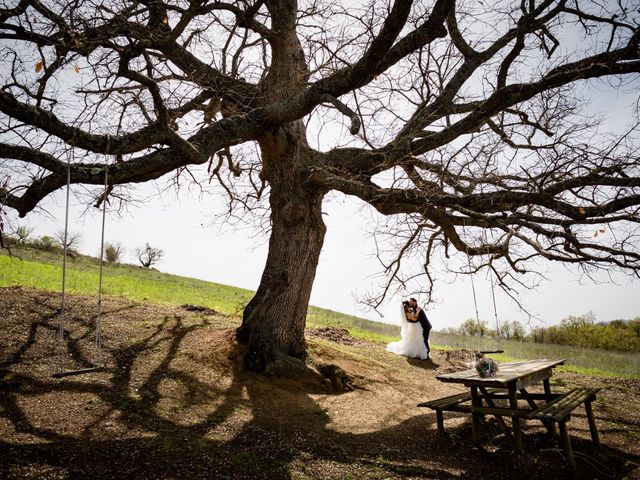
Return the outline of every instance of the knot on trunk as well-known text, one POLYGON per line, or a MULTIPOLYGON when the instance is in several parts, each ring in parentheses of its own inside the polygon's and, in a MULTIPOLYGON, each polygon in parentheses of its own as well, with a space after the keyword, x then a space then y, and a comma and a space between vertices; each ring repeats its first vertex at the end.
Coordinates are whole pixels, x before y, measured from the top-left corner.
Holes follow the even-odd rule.
POLYGON ((289 200, 284 203, 281 211, 282 217, 284 221, 287 226, 291 226, 299 224, 303 221, 308 217, 307 210, 302 202, 292 201, 294 200, 289 200))

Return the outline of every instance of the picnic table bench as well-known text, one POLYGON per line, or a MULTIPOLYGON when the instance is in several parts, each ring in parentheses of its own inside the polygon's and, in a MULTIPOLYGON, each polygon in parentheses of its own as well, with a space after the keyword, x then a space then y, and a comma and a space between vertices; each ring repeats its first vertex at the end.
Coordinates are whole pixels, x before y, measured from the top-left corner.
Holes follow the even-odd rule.
MULTIPOLYGON (((430 408, 436 412, 437 424, 439 433, 444 433, 444 421, 443 412, 448 411, 453 412, 490 414, 492 415, 527 418, 531 413, 531 409, 513 409, 500 407, 496 408, 495 405, 486 407, 480 406, 466 405, 465 403, 471 400, 472 395, 469 391, 421 403, 416 406, 430 408)), ((501 399, 508 399, 508 395, 500 392, 502 391, 494 388, 485 390, 490 400, 501 399)), ((516 393, 518 399, 525 398, 534 399, 549 398, 549 397, 543 394, 528 393, 525 397, 520 393, 516 393)), ((550 398, 554 398, 560 396, 560 394, 551 394, 550 398)))
POLYGON ((579 387, 563 394, 548 402, 532 412, 525 418, 530 419, 537 419, 558 422, 560 433, 560 440, 568 463, 572 471, 575 471, 576 467, 570 440, 566 424, 569 419, 572 412, 580 405, 584 404, 590 430, 592 441, 596 448, 600 444, 596 425, 591 403, 596 399, 596 395, 600 388, 593 388, 579 387))
POLYGON ((599 439, 591 405, 600 389, 580 387, 565 393, 551 393, 549 379, 555 366, 564 363, 564 359, 556 360, 539 359, 528 361, 512 362, 501 364, 497 375, 493 377, 480 377, 474 369, 437 376, 443 382, 461 383, 470 388, 468 391, 421 403, 417 406, 433 409, 436 413, 438 432, 444 432, 444 411, 471 413, 474 441, 478 442, 480 418, 485 415, 492 415, 510 443, 514 446, 517 453, 523 452, 520 420, 540 420, 551 434, 555 434, 555 422, 559 426, 561 443, 571 470, 575 472, 575 463, 566 424, 574 410, 579 406, 584 404, 594 446, 599 446, 599 439), (542 381, 544 387, 544 393, 527 392, 526 387, 542 381), (508 407, 496 405, 496 399, 506 399, 510 402, 508 407), (518 400, 525 400, 530 408, 523 408, 518 405, 518 400), (512 428, 508 427, 502 417, 511 417, 512 428), (539 406, 535 401, 544 401, 539 406))

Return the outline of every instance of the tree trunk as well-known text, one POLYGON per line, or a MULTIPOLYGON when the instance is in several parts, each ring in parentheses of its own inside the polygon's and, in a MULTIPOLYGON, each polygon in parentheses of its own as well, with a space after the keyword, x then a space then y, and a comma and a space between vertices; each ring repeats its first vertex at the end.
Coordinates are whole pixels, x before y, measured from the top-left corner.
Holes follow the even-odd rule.
POLYGON ((304 129, 301 121, 286 126, 266 135, 261 142, 264 169, 262 173, 270 185, 271 229, 268 257, 257 293, 244 310, 243 323, 237 331, 237 339, 246 346, 245 363, 249 369, 262 372, 277 359, 286 356, 304 359, 306 355, 304 333, 308 304, 326 229, 322 219, 321 206, 325 192, 307 183, 299 173, 298 167, 308 153, 304 129))
MULTIPOLYGON (((323 197, 326 192, 308 183, 301 170, 312 151, 308 147, 305 128, 301 120, 292 123, 274 127, 260 139, 262 163, 262 178, 270 184, 271 229, 268 257, 257 293, 244 310, 243 322, 237 331, 237 339, 247 347, 244 356, 246 367, 259 372, 279 364, 292 369, 301 362, 292 362, 291 356, 302 360, 307 355, 304 334, 308 304, 326 229, 322 219, 321 206, 323 197)), ((269 71, 262 85, 265 98, 280 100, 306 89, 309 75, 303 50, 296 33, 297 1, 266 1, 273 19, 272 59, 269 71)))

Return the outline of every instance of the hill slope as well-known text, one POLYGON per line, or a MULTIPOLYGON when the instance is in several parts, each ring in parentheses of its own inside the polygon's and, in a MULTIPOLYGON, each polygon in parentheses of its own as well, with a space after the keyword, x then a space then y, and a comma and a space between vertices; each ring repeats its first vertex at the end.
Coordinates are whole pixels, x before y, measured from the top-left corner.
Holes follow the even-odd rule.
MULTIPOLYGON (((107 296, 114 295, 135 301, 148 301, 158 304, 178 305, 189 304, 202 306, 227 314, 238 314, 253 295, 253 291, 166 273, 131 265, 107 265, 104 272, 103 291, 107 296)), ((631 354, 588 348, 557 345, 524 343, 516 341, 504 341, 498 344, 494 340, 450 335, 434 331, 430 334, 433 348, 476 349, 481 350, 499 348, 505 350, 503 355, 491 355, 498 361, 533 358, 567 358, 567 365, 563 368, 584 373, 611 376, 640 377, 640 354, 631 354)), ((61 252, 27 248, 13 249, 14 257, 6 256, 6 252, 0 249, 0 286, 26 286, 59 293, 61 286, 61 252)), ((308 312, 307 327, 312 328, 344 328, 355 337, 382 342, 394 341, 399 337, 399 327, 372 321, 321 308, 310 306, 308 312)), ((67 278, 67 292, 91 295, 97 300, 99 262, 93 257, 78 255, 68 259, 67 278)))
MULTIPOLYGON (((433 413, 415 407, 418 402, 457 392, 459 387, 437 382, 435 374, 465 367, 445 352, 435 352, 433 362, 427 363, 390 354, 378 343, 346 337, 334 342, 309 335, 310 354, 318 361, 336 364, 355 378, 355 390, 341 394, 330 393, 320 384, 259 376, 242 370, 232 336, 239 318, 214 312, 195 313, 176 306, 109 297, 105 300, 103 323, 106 371, 54 380, 49 376, 57 362, 56 344, 59 296, 48 292, 15 287, 0 289, 0 478, 187 478, 282 479, 519 478, 546 479, 569 478, 561 456, 553 453, 556 445, 535 422, 525 425, 525 455, 515 459, 494 421, 488 419, 482 428, 483 448, 472 448, 470 418, 460 415, 446 415, 447 437, 438 437, 433 413)), ((585 463, 578 463, 580 478, 602 478, 601 470, 615 478, 640 478, 640 386, 638 380, 606 380, 560 371, 551 379, 554 391, 594 384, 609 386, 593 404, 604 448, 595 451, 588 440, 588 425, 583 413, 578 412, 569 424, 575 450, 594 457, 601 464, 598 472, 585 463)), ((95 313, 95 297, 71 293, 68 300, 65 368, 87 367, 94 360, 92 318, 95 313)))
MULTIPOLYGON (((154 270, 126 264, 105 266, 103 277, 103 293, 107 295, 118 295, 132 300, 149 301, 174 305, 189 304, 201 305, 228 314, 235 314, 240 312, 253 295, 252 291, 216 283, 164 273, 154 270)), ((32 248, 21 249, 13 248, 13 257, 6 256, 0 248, 0 286, 23 286, 52 291, 61 291, 61 253, 56 251, 45 251, 32 248)), ((314 327, 332 326, 346 328, 362 337, 389 341, 399 336, 399 327, 372 321, 321 308, 310 306, 308 313, 308 325, 314 327)), ((67 260, 67 292, 97 295, 98 283, 98 260, 92 257, 78 255, 67 260)))

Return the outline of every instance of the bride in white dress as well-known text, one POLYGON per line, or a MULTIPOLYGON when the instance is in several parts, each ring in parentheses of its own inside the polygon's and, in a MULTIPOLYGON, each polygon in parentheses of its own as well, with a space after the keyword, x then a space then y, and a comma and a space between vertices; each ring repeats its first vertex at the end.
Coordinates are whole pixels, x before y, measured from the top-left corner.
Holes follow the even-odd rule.
POLYGON ((428 351, 423 338, 423 330, 420 322, 408 322, 404 304, 401 304, 400 316, 401 324, 401 340, 396 342, 392 342, 387 345, 386 350, 393 353, 413 358, 428 359, 429 357, 428 351))

